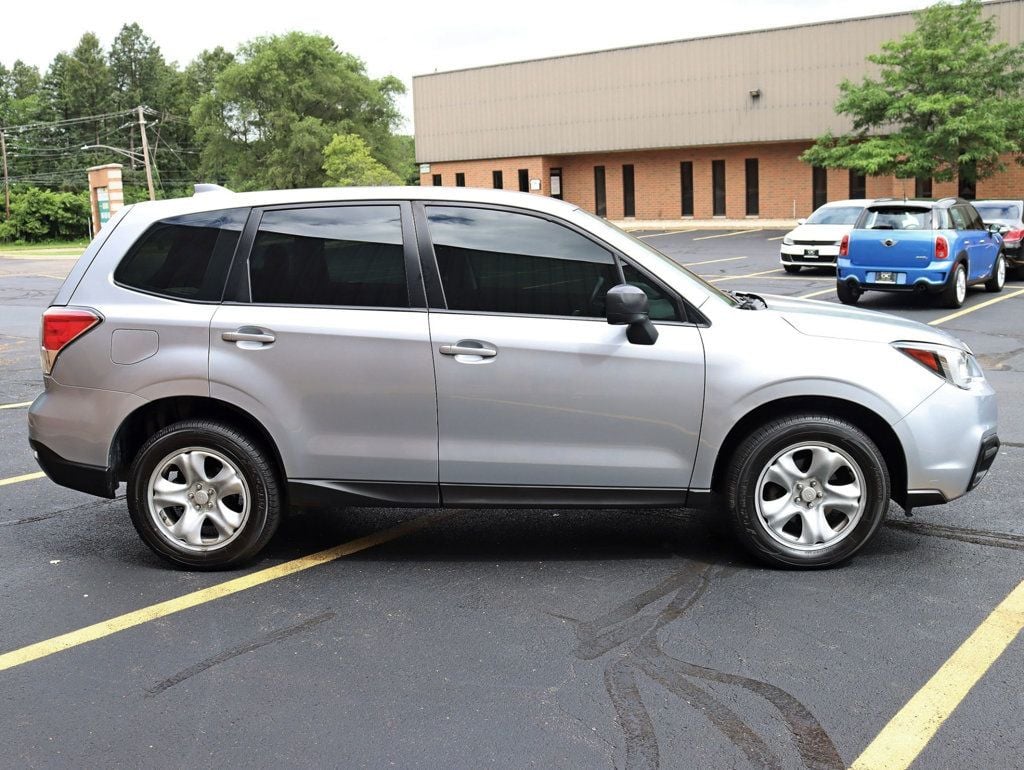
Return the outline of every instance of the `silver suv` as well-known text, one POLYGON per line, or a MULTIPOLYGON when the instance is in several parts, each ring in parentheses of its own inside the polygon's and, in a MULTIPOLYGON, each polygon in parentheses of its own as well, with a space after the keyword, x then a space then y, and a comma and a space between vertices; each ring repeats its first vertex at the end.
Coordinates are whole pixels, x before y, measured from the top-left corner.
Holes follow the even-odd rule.
POLYGON ((109 498, 123 481, 132 522, 149 547, 173 563, 199 569, 236 566, 262 550, 289 506, 615 507, 698 506, 720 499, 741 542, 761 560, 782 566, 825 566, 845 560, 869 542, 893 499, 905 508, 943 503, 973 489, 985 475, 998 449, 995 396, 969 349, 956 338, 914 322, 826 303, 721 291, 610 224, 562 201, 526 194, 443 188, 386 188, 249 193, 214 192, 127 208, 108 224, 75 266, 42 319, 43 392, 29 410, 30 440, 41 468, 57 483, 109 498))

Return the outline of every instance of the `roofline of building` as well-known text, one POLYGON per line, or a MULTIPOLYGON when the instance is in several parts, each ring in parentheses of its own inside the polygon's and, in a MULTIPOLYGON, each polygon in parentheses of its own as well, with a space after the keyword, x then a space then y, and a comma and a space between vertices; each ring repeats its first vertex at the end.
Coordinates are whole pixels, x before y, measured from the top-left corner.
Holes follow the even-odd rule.
MULTIPOLYGON (((926 0, 918 0, 927 4, 919 8, 910 10, 805 23, 736 32, 721 33, 703 36, 614 47, 581 52, 554 55, 550 56, 453 69, 430 73, 424 73, 411 76, 413 80, 479 70, 495 69, 539 62, 576 58, 614 52, 626 51, 724 38, 741 37, 750 35, 840 24, 856 21, 865 21, 904 16, 919 12, 934 4, 926 0)), ((984 0, 981 4, 983 8, 1018 2, 1021 0, 984 0)))

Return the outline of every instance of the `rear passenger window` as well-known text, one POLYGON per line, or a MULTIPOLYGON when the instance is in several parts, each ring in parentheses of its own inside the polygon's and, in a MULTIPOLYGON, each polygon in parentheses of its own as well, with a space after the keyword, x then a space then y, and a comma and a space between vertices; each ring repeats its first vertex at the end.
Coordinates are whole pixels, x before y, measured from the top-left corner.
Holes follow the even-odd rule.
POLYGON ((114 281, 129 288, 169 297, 201 301, 219 301, 222 297, 226 275, 248 214, 248 209, 230 209, 192 214, 166 219, 156 223, 140 238, 114 271, 114 281))
POLYGON ((604 317, 604 296, 610 287, 619 283, 618 272, 611 253, 573 230, 541 218, 512 212, 462 207, 430 206, 427 210, 429 227, 448 308, 455 310, 559 316, 604 317))
POLYGON ((402 239, 401 215, 399 206, 337 206, 268 211, 263 214, 249 261, 252 302, 267 304, 319 305, 404 308, 409 306, 402 239))
POLYGON ((968 219, 965 215, 963 208, 958 206, 954 206, 950 210, 953 223, 954 229, 959 230, 965 230, 969 229, 969 224, 968 219))

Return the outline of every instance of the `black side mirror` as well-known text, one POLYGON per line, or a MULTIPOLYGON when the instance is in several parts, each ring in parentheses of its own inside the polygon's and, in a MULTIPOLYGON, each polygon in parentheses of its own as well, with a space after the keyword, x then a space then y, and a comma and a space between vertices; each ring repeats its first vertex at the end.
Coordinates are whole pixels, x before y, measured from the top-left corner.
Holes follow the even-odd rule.
POLYGON ((1003 232, 1003 226, 997 223, 989 223, 987 226, 987 230, 991 233, 997 234, 1003 232))
POLYGON ((651 345, 658 339, 658 331, 649 320, 649 301, 645 292, 639 288, 628 284, 621 284, 611 288, 606 294, 606 317, 609 324, 618 325, 628 325, 627 338, 631 344, 651 345))

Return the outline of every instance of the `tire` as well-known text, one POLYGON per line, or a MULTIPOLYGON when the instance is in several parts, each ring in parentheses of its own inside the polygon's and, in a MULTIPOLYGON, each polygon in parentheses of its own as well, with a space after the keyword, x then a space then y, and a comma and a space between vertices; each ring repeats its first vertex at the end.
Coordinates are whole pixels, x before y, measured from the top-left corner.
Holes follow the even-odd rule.
POLYGON ((272 537, 281 519, 283 496, 276 468, 265 448, 234 427, 212 420, 199 419, 179 422, 163 428, 143 444, 129 470, 127 500, 132 523, 144 542, 157 554, 177 566, 198 570, 237 568, 258 554, 272 537))
POLYGON ((996 258, 990 278, 984 285, 987 292, 994 293, 1001 292, 1006 282, 1006 265, 1004 255, 1000 252, 996 258))
POLYGON ((841 418, 819 413, 804 413, 771 421, 755 430, 739 445, 731 461, 726 480, 726 497, 731 526, 745 548, 761 562, 778 567, 816 568, 833 566, 850 558, 873 538, 885 517, 890 499, 890 482, 884 457, 871 439, 860 429, 841 418))
POLYGON ((952 308, 958 308, 962 306, 966 298, 967 288, 967 273, 966 268, 963 262, 959 262, 955 267, 940 295, 940 301, 943 307, 952 308))
POLYGON ((803 266, 792 264, 783 264, 783 267, 786 273, 791 274, 796 274, 801 272, 801 267, 803 266))
POLYGON ((859 289, 852 287, 847 283, 843 281, 837 281, 836 290, 839 299, 842 304, 849 305, 856 305, 860 298, 863 292, 859 289))

